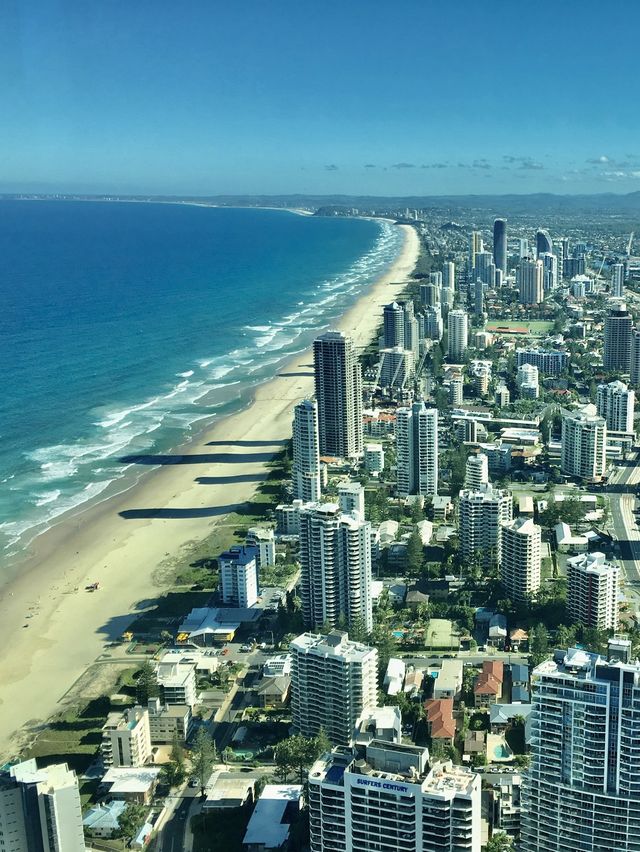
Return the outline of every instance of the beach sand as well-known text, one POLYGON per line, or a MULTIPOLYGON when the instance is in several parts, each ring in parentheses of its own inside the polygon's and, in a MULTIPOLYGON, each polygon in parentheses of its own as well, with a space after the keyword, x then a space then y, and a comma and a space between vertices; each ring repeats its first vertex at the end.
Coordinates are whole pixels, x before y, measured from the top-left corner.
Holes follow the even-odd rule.
MULTIPOLYGON (((3 629, 3 647, 0 659, 0 756, 15 756, 38 724, 58 712, 65 695, 93 662, 104 653, 105 644, 118 638, 131 622, 133 615, 144 611, 164 588, 157 567, 206 538, 228 513, 251 498, 257 486, 268 474, 267 463, 290 436, 293 405, 313 392, 312 355, 306 351, 274 378, 256 389, 254 401, 244 410, 219 420, 184 449, 163 458, 164 463, 127 492, 67 518, 34 540, 17 577, 3 588, 0 599, 0 623, 3 629), (84 589, 92 581, 100 581, 100 591, 91 594, 84 589)), ((336 324, 361 347, 368 345, 382 322, 382 306, 401 294, 418 258, 418 239, 414 228, 403 226, 406 242, 397 261, 336 324)))

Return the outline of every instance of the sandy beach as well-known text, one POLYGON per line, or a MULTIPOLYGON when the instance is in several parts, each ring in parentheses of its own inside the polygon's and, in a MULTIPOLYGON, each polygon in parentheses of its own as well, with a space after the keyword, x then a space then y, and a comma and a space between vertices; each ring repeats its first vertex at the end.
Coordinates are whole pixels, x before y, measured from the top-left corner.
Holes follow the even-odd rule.
MULTIPOLYGON (((313 392, 312 353, 305 352, 258 389, 249 408, 218 421, 186 447, 169 456, 158 458, 159 468, 149 472, 138 485, 123 494, 67 518, 35 540, 17 578, 1 590, 0 621, 5 632, 0 664, 0 757, 15 756, 24 741, 24 730, 56 713, 65 694, 104 650, 104 644, 120 636, 135 614, 146 609, 162 590, 157 568, 163 561, 207 537, 224 516, 251 498, 259 482, 267 477, 267 463, 290 436, 293 405, 313 392), (99 579, 100 592, 86 593, 85 585, 99 579)), ((362 347, 370 342, 382 320, 382 306, 398 296, 414 267, 418 256, 418 237, 412 227, 404 226, 405 243, 399 259, 336 324, 362 347)))

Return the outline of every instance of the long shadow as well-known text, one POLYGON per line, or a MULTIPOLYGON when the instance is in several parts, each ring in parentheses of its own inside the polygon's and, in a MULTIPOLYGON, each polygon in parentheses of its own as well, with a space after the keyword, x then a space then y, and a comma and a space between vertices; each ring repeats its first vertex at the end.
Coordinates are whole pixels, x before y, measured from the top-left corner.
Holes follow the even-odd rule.
POLYGON ((273 440, 231 440, 227 441, 219 440, 208 442, 207 446, 251 447, 274 446, 272 447, 278 446, 283 447, 287 442, 279 439, 275 439, 273 440))
POLYGON ((223 463, 240 464, 254 462, 267 462, 273 458, 275 452, 265 452, 263 453, 246 453, 242 454, 222 453, 177 455, 134 455, 121 457, 120 461, 125 464, 156 465, 208 464, 223 463))
POLYGON ((249 474, 242 474, 226 476, 200 476, 195 478, 195 481, 204 485, 214 485, 233 484, 245 482, 262 482, 267 477, 264 475, 251 473, 249 474))
POLYGON ((119 515, 126 520, 137 519, 186 519, 216 517, 231 513, 238 510, 238 505, 225 505, 218 507, 190 508, 180 509, 154 508, 145 508, 125 510, 121 511, 119 515))
POLYGON ((305 371, 299 372, 283 372, 278 374, 279 377, 310 377, 314 376, 314 372, 312 371, 309 372, 305 371))

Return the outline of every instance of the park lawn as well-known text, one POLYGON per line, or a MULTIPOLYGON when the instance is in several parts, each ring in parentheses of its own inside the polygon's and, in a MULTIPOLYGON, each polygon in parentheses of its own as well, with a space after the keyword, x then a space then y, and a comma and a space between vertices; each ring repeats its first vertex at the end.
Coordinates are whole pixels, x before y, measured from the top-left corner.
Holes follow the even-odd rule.
MULTIPOLYGON (((83 710, 72 709, 56 717, 45 727, 25 754, 25 759, 37 758, 40 766, 60 762, 64 762, 81 775, 93 761, 101 743, 103 726, 109 709, 109 703, 107 699, 90 702, 83 710)), ((87 798, 90 791, 86 789, 87 798)))
POLYGON ((530 335, 540 335, 549 333, 553 327, 553 321, 537 320, 496 320, 490 321, 487 325, 487 331, 491 332, 497 329, 510 329, 527 328, 530 335))

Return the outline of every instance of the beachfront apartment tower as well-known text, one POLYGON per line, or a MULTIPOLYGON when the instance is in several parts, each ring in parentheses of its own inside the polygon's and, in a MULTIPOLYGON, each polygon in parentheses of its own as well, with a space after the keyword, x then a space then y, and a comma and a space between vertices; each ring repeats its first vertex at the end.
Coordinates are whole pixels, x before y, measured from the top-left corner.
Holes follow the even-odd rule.
POLYGON ((612 308, 605 318, 604 327, 604 349, 603 362, 605 369, 629 374, 631 363, 631 346, 633 321, 631 315, 627 310, 625 302, 620 302, 612 308))
POLYGON ((427 408, 422 400, 409 407, 398 408, 396 414, 396 442, 397 488, 398 496, 403 497, 414 494, 432 496, 437 493, 438 479, 438 411, 434 408, 427 408))
POLYGON ((307 504, 300 509, 300 546, 301 580, 300 585, 304 626, 310 630, 328 623, 335 628, 343 617, 349 627, 357 624, 368 633, 373 628, 371 586, 371 524, 358 514, 345 514, 337 504, 307 504))
POLYGON ((227 551, 219 555, 218 560, 221 588, 222 601, 224 605, 240 608, 250 608, 258 602, 258 586, 257 551, 254 547, 243 545, 232 547, 227 551))
POLYGON ((405 319, 405 313, 403 308, 399 303, 395 301, 384 306, 383 313, 383 324, 384 348, 390 348, 399 347, 404 349, 405 337, 404 333, 405 319))
POLYGON ((531 748, 531 766, 523 776, 520 852, 579 852, 601 850, 616 852, 636 852, 640 847, 640 712, 640 666, 618 661, 610 663, 600 656, 571 648, 566 654, 556 650, 553 660, 547 660, 534 669, 532 677, 531 748))
POLYGON ((630 375, 630 383, 634 388, 638 388, 640 385, 640 327, 633 327, 631 335, 631 352, 630 375))
POLYGON ((465 468, 465 478, 464 482, 465 488, 476 490, 489 483, 488 464, 488 456, 484 453, 476 453, 468 456, 465 468))
POLYGON ((429 762, 429 751, 424 747, 373 739, 364 745, 357 744, 352 750, 338 749, 319 758, 309 772, 308 795, 309 796, 310 852, 481 852, 481 777, 470 770, 450 763, 429 762))
POLYGON ((523 258, 520 262, 517 272, 517 281, 519 293, 519 300, 521 304, 528 305, 536 305, 542 303, 544 296, 544 272, 542 260, 534 260, 530 258, 523 258))
POLYGON ((361 369, 354 342, 343 333, 334 331, 323 334, 313 342, 315 390, 317 400, 320 454, 336 457, 351 458, 361 456, 363 449, 362 395, 361 369))
POLYGON ((573 621, 582 623, 586 627, 601 630, 616 630, 618 625, 619 569, 617 565, 606 562, 604 553, 594 552, 587 554, 581 554, 567 559, 567 577, 568 581, 567 598, 567 613, 573 621))
POLYGON ((291 702, 293 731, 307 737, 315 737, 322 728, 333 744, 348 745, 356 722, 364 710, 377 705, 378 653, 376 649, 357 642, 350 641, 346 632, 333 631, 327 635, 307 633, 301 635, 290 642, 291 666, 291 702))
POLYGON ((501 580, 510 599, 516 602, 527 602, 539 590, 541 581, 541 528, 529 518, 520 517, 502 526, 501 580))
POLYGON ((295 405, 292 432, 293 459, 292 468, 293 498, 309 502, 314 502, 320 500, 321 488, 321 479, 317 404, 313 401, 305 400, 295 405))
POLYGON ((561 472, 567 475, 579 477, 588 481, 600 481, 606 474, 606 452, 607 428, 605 419, 597 414, 594 406, 589 405, 578 411, 566 413, 562 419, 561 458, 561 472))
POLYGON ((634 429, 634 418, 635 392, 622 382, 617 380, 606 384, 600 384, 597 388, 597 396, 596 405, 598 414, 606 420, 607 430, 632 433, 634 429))
POLYGON ((454 309, 449 312, 447 321, 448 335, 448 356, 449 360, 455 362, 463 359, 468 347, 468 315, 463 309, 454 309))
POLYGON ((77 777, 74 771, 68 768, 67 764, 53 764, 38 770, 35 758, 0 770, 0 839, 2 852, 85 852, 81 802, 77 777))
POLYGON ((149 714, 146 708, 138 706, 120 712, 110 713, 102 729, 101 755, 105 766, 112 767, 140 767, 152 761, 150 726, 149 719, 149 714))
POLYGON ((623 298, 624 294, 624 264, 620 263, 617 263, 612 266, 611 273, 612 271, 611 284, 611 296, 617 298, 623 298))
POLYGON ((502 547, 502 533, 503 525, 511 521, 513 500, 510 492, 505 489, 499 489, 489 485, 484 485, 476 489, 464 489, 460 492, 459 505, 459 531, 462 554, 467 564, 478 563, 485 567, 497 566, 501 563, 502 547))
POLYGON ((496 268, 506 274, 507 270, 507 220, 502 218, 498 218, 494 220, 493 233, 493 260, 496 268))

